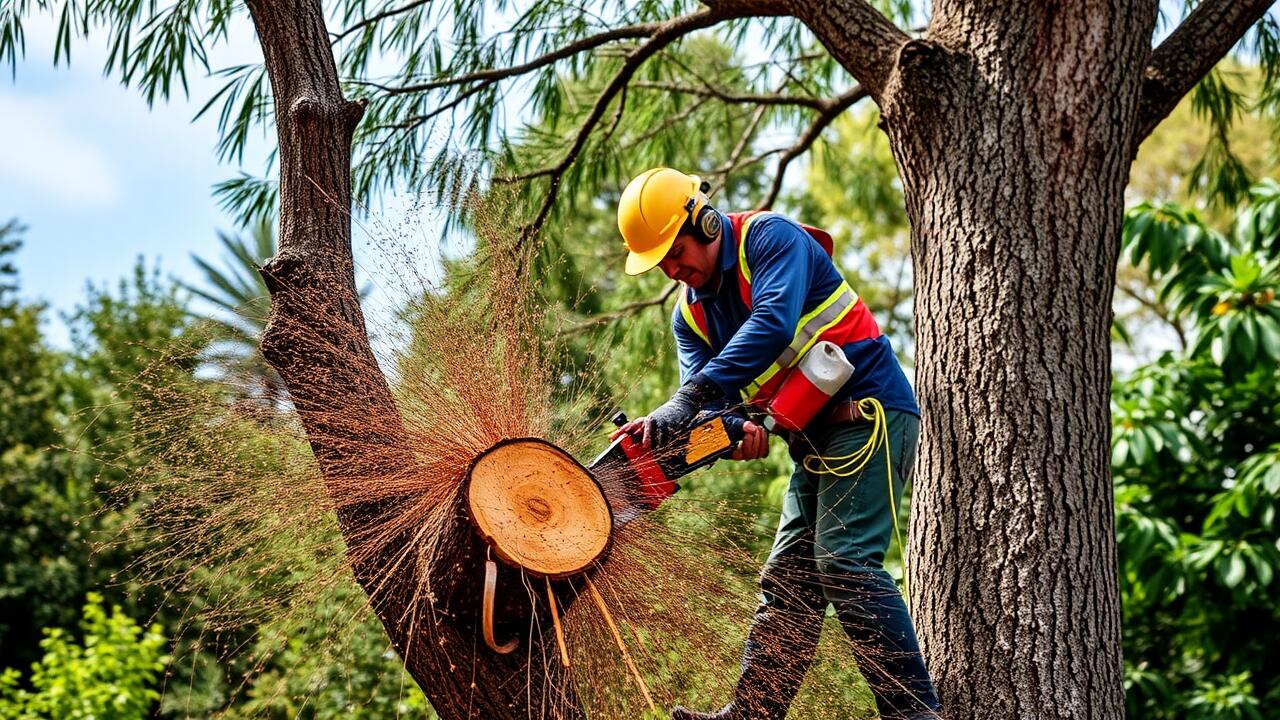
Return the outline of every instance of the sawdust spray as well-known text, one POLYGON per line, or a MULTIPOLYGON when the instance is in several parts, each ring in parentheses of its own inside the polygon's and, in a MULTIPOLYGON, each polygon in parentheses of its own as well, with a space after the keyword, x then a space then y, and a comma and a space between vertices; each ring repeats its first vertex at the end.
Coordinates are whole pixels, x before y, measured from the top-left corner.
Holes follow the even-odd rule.
MULTIPOLYGON (((478 248, 471 257, 441 262, 435 242, 413 223, 395 228, 373 227, 360 271, 373 282, 364 304, 373 350, 399 410, 398 426, 336 401, 324 408, 325 445, 373 461, 322 468, 289 399, 261 393, 262 382, 208 362, 197 393, 158 385, 147 388, 132 452, 150 457, 123 492, 143 508, 129 536, 146 533, 155 549, 129 569, 130 579, 172 592, 171 599, 203 598, 184 610, 197 644, 237 658, 246 671, 238 690, 253 686, 256 672, 286 648, 292 628, 324 626, 325 645, 305 651, 334 657, 371 610, 351 570, 360 564, 391 577, 400 564, 428 565, 449 553, 443 539, 458 529, 459 492, 472 459, 500 441, 521 437, 542 437, 585 462, 607 444, 609 390, 580 377, 567 395, 559 363, 558 322, 530 289, 530 247, 517 247, 503 209, 475 208, 478 248), (337 518, 347 508, 382 507, 376 522, 341 535, 337 518), (391 436, 411 454, 411 468, 379 461, 391 436), (226 640, 244 637, 243 628, 256 628, 253 642, 226 640)), ((757 601, 755 583, 760 561, 717 529, 753 521, 726 502, 698 502, 680 492, 660 507, 616 527, 610 551, 592 578, 658 708, 681 704, 710 710, 731 699, 743 642, 757 601)), ((561 674, 589 718, 638 718, 651 712, 603 614, 587 599, 573 603, 562 619, 572 670, 561 674)), ((866 690, 856 688, 847 641, 831 621, 792 718, 874 717, 866 690)), ((362 366, 338 341, 323 349, 334 357, 331 382, 360 381, 341 374, 362 366)), ((408 598, 414 616, 430 617, 440 589, 420 586, 408 598)), ((597 477, 617 515, 629 500, 622 478, 597 477)), ((723 462, 701 473, 752 472, 723 462)), ((542 588, 530 581, 515 590, 535 597, 542 588)), ((538 714, 555 718, 565 710, 553 704, 538 714)), ((145 385, 161 375, 145 374, 132 382, 145 385)), ((540 623, 529 631, 544 636, 553 631, 540 623)), ((561 663, 557 652, 534 662, 561 663)), ((480 576, 480 566, 458 569, 480 576)))

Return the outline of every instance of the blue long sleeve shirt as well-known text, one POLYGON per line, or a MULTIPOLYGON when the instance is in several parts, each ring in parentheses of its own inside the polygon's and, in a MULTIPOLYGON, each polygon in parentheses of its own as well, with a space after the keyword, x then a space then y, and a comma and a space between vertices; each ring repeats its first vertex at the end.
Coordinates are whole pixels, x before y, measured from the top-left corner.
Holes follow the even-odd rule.
MULTIPOLYGON (((837 289, 844 280, 822 248, 796 221, 771 213, 750 223, 746 239, 746 255, 751 274, 751 310, 742 302, 738 286, 738 247, 729 218, 724 217, 718 262, 719 280, 714 287, 685 289, 689 303, 701 303, 707 322, 710 347, 688 326, 677 305, 672 318, 683 384, 697 374, 713 383, 728 397, 737 399, 741 390, 767 369, 791 342, 801 316, 811 311, 837 289)), ((855 369, 853 376, 832 399, 836 400, 876 397, 886 408, 920 414, 914 393, 885 335, 845 344, 842 349, 855 369)))

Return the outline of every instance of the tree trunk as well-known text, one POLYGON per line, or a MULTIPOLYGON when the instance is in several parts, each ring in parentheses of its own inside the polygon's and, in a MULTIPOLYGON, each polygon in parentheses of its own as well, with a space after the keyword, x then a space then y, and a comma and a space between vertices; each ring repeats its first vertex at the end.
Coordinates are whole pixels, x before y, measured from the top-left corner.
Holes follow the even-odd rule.
POLYGON ((949 718, 1120 718, 1123 710, 1120 622, 1109 454, 1109 412, 1111 303, 1141 72, 1149 53, 1155 2, 1139 12, 1094 2, 1030 5, 1001 1, 938 4, 925 37, 903 44, 880 105, 902 178, 911 225, 916 284, 917 386, 923 413, 924 440, 917 469, 910 536, 912 607, 922 645, 949 718))
MULTIPOLYGON (((261 341, 264 355, 286 383, 334 503, 354 574, 413 677, 444 720, 470 718, 581 717, 573 690, 556 663, 543 663, 543 649, 525 634, 520 651, 504 656, 491 653, 479 639, 480 581, 483 565, 483 545, 466 524, 458 496, 446 498, 445 523, 426 532, 394 524, 409 502, 423 502, 394 489, 423 469, 406 443, 401 420, 388 386, 370 348, 354 282, 350 224, 350 144, 364 107, 342 97, 320 0, 283 3, 270 0, 248 0, 273 90, 280 159, 280 252, 261 270, 272 295, 272 315, 261 341)), ((513 601, 504 636, 527 629, 528 609, 513 601)), ((519 587, 513 573, 504 569, 499 587, 519 587)), ((523 593, 509 593, 507 601, 523 600, 523 593)))

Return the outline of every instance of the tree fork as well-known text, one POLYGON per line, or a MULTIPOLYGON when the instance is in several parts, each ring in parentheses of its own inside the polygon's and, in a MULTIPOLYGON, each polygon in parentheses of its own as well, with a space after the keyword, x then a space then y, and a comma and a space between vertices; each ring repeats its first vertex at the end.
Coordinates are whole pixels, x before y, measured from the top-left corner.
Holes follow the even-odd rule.
POLYGON ((924 37, 902 45, 880 106, 902 180, 911 229, 916 281, 917 377, 924 433, 915 487, 911 533, 913 610, 923 648, 949 718, 1121 718, 1123 711, 1119 610, 1109 465, 1109 325, 1128 159, 1153 12, 1090 18, 1097 7, 1028 13, 1024 6, 973 8, 958 4, 936 14, 924 37), (998 30, 985 37, 973 30, 981 23, 998 30))
MULTIPOLYGON (((416 463, 390 390, 370 347, 355 285, 351 241, 351 140, 365 107, 342 96, 320 0, 287 3, 247 0, 263 51, 275 103, 280 163, 280 224, 278 253, 261 271, 272 297, 271 316, 260 342, 264 356, 285 382, 335 506, 354 574, 413 678, 444 720, 471 718, 582 717, 570 681, 556 663, 545 663, 541 638, 522 637, 533 645, 506 657, 489 653, 478 640, 479 582, 484 548, 457 512, 441 534, 416 543, 404 529, 395 537, 380 536, 378 529, 389 526, 405 498, 377 496, 378 481, 414 472, 416 463), (353 481, 372 487, 372 497, 349 498, 353 481)), ((527 618, 528 611, 511 592, 506 599, 516 623, 527 618)), ((504 568, 506 588, 519 587, 513 572, 504 568)))

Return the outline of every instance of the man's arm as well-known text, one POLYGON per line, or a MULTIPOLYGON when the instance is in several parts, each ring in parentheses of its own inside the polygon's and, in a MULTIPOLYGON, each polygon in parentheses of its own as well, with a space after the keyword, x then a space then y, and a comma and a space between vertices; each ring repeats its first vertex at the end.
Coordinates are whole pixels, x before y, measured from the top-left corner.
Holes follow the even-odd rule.
POLYGON ((778 216, 769 216, 756 222, 746 240, 748 265, 752 274, 752 312, 722 351, 702 366, 701 375, 717 385, 727 397, 737 397, 739 391, 764 372, 792 341, 809 290, 815 253, 822 253, 821 249, 798 224, 778 216))

